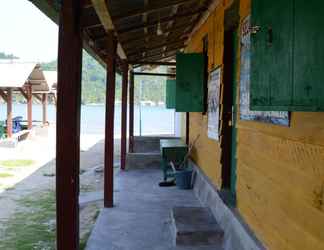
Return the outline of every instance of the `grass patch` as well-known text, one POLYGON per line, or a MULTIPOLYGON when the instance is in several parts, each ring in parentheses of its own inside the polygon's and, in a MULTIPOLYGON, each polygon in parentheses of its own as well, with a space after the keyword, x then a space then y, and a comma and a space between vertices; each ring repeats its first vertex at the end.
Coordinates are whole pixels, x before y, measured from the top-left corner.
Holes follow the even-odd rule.
POLYGON ((0 178, 7 178, 15 176, 9 173, 0 173, 0 178))
POLYGON ((5 224, 4 238, 0 240, 0 249, 12 250, 16 249, 21 250, 27 250, 31 249, 40 250, 50 250, 55 249, 56 242, 55 237, 56 237, 55 230, 56 232, 55 217, 55 193, 52 191, 48 191, 37 195, 32 195, 17 201, 18 203, 18 209, 10 219, 5 224))
POLYGON ((1 165, 8 168, 21 167, 25 167, 30 166, 34 164, 34 161, 32 160, 25 160, 21 159, 19 160, 10 160, 0 161, 0 165, 1 165))

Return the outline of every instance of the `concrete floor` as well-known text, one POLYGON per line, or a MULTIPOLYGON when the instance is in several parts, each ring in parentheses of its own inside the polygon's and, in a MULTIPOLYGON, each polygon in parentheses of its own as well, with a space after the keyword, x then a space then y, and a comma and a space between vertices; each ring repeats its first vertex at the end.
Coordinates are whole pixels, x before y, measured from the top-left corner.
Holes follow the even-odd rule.
POLYGON ((201 206, 191 190, 180 190, 175 187, 159 187, 158 184, 162 177, 162 172, 158 169, 135 169, 124 172, 117 173, 115 179, 115 207, 110 209, 103 209, 100 214, 87 244, 87 250, 181 250, 218 250, 213 247, 174 247, 172 241, 170 211, 173 206, 201 206))

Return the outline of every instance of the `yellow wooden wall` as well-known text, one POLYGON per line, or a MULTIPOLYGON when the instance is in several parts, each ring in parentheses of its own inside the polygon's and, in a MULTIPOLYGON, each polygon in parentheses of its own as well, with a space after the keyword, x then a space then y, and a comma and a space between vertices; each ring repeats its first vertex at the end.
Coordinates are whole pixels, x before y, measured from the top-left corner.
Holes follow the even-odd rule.
MULTIPOLYGON (((269 249, 282 250, 324 250, 324 113, 303 113, 291 112, 291 124, 289 128, 257 122, 238 120, 237 127, 238 131, 237 146, 237 205, 240 213, 258 237, 269 249)), ((200 113, 190 113, 190 138, 191 142, 200 133, 200 137, 192 155, 193 159, 218 188, 221 184, 220 147, 218 142, 208 139, 207 134, 207 116, 200 113)), ((208 32, 209 42, 209 69, 222 65, 223 55, 224 10, 229 6, 230 1, 223 1, 192 38, 185 52, 202 52, 202 39, 208 32)), ((241 22, 250 12, 250 0, 240 0, 240 12, 241 22)))

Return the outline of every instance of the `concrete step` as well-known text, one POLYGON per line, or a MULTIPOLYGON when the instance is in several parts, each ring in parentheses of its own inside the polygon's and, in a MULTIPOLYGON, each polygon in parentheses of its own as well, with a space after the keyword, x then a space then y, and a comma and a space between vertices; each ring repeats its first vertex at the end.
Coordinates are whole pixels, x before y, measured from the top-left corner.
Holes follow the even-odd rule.
POLYGON ((160 166, 161 158, 160 153, 128 153, 127 155, 127 159, 126 166, 127 164, 127 169, 133 169, 152 168, 160 168, 160 166))
POLYGON ((149 153, 147 152, 155 153, 159 153, 160 151, 160 139, 168 139, 175 138, 177 137, 159 136, 135 136, 134 139, 134 152, 137 153, 149 153))
POLYGON ((175 246, 214 246, 221 249, 223 243, 224 233, 212 214, 209 208, 203 207, 174 207, 171 211, 172 225, 172 229, 174 238, 174 242, 175 246))

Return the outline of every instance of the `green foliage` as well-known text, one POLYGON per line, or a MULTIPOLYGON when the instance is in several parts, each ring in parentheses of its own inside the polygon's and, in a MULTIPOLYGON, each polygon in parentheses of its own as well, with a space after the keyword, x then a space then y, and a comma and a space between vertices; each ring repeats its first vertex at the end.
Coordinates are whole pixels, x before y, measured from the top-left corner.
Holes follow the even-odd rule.
POLYGON ((1 52, 0 53, 0 59, 19 59, 19 57, 15 56, 12 54, 8 54, 1 52))
MULTIPOLYGON (((93 58, 84 50, 83 54, 82 87, 82 104, 100 104, 105 102, 106 88, 106 70, 93 58)), ((165 84, 166 78, 161 77, 143 76, 135 76, 135 102, 138 102, 140 93, 140 82, 142 82, 142 100, 146 101, 150 101, 157 102, 165 100, 165 84)), ((115 94, 117 102, 121 100, 121 86, 122 78, 118 73, 116 76, 116 92, 115 94)), ((57 60, 47 63, 42 63, 42 68, 45 70, 57 70, 57 60)), ((165 67, 161 67, 154 70, 154 72, 165 72, 165 67)))

